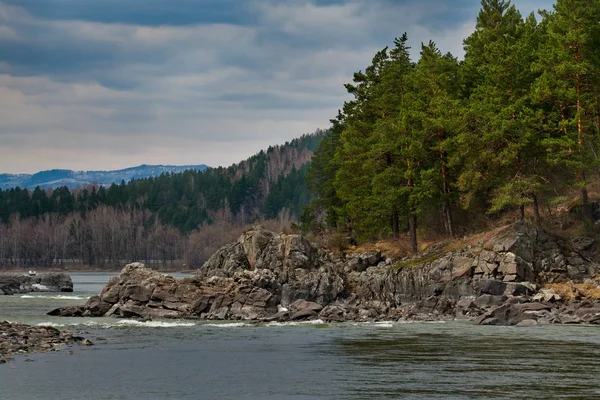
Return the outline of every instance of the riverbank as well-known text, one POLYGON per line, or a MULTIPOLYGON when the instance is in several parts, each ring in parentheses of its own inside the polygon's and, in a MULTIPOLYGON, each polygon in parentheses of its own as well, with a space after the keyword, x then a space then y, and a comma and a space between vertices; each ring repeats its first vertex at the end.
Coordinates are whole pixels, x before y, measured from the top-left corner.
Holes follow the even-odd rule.
POLYGON ((102 291, 84 305, 56 308, 48 315, 138 318, 179 318, 221 320, 288 321, 319 319, 326 321, 428 320, 453 319, 469 319, 479 324, 502 325, 549 323, 596 323, 600 315, 600 305, 593 296, 599 293, 595 244, 593 239, 579 238, 564 242, 526 224, 513 224, 488 233, 459 247, 430 249, 418 259, 393 260, 377 251, 360 254, 334 254, 317 249, 302 236, 277 234, 258 226, 242 235, 237 241, 219 249, 192 278, 178 279, 149 269, 138 263, 130 264, 108 282, 102 291), (563 289, 560 294, 548 285, 563 289), (571 293, 565 293, 564 287, 573 289, 571 293))

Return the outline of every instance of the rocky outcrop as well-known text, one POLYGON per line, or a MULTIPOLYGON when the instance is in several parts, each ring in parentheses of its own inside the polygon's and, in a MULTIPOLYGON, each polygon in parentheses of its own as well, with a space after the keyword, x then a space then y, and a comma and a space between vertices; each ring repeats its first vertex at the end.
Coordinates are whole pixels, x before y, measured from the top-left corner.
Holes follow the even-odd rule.
POLYGON ((420 259, 390 260, 377 251, 351 255, 336 255, 318 250, 302 236, 273 233, 258 226, 242 235, 237 242, 220 248, 192 278, 179 279, 144 268, 141 263, 127 265, 118 277, 112 278, 99 295, 91 298, 85 306, 52 310, 51 315, 224 319, 277 320, 282 321, 315 318, 331 321, 391 319, 425 319, 458 318, 476 319, 481 324, 531 324, 541 322, 577 321, 581 317, 561 318, 566 311, 557 306, 545 306, 558 298, 539 289, 542 283, 589 279, 597 272, 589 251, 594 244, 583 239, 568 243, 551 237, 527 225, 516 224, 473 239, 467 244, 455 248, 434 247, 423 254, 420 259), (543 303, 531 303, 534 299, 543 303))
POLYGON ((20 323, 13 323, 5 321, 0 323, 0 364, 6 363, 12 354, 21 354, 56 351, 66 345, 77 344, 89 346, 94 345, 91 341, 79 336, 74 336, 72 332, 68 331, 61 331, 53 327, 45 326, 33 326, 20 323))
POLYGON ((71 278, 67 273, 53 272, 48 272, 36 276, 32 276, 20 274, 0 274, 0 295, 8 295, 35 292, 73 292, 73 283, 71 278))

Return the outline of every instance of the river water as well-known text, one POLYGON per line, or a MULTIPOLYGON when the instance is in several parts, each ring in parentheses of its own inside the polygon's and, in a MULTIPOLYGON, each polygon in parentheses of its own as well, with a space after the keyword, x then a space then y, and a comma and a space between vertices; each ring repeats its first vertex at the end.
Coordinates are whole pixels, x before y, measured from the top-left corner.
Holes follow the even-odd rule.
POLYGON ((14 361, 0 366, 0 400, 59 400, 246 399, 579 399, 600 399, 600 329, 591 326, 492 327, 472 325, 466 322, 434 323, 401 323, 393 322, 326 324, 318 322, 290 324, 260 324, 172 320, 140 322, 133 320, 49 317, 44 314, 55 307, 83 303, 90 296, 98 293, 111 275, 94 273, 72 273, 75 291, 71 293, 0 296, 0 319, 53 326, 81 333, 96 344, 92 347, 72 346, 54 353, 17 356, 14 361))

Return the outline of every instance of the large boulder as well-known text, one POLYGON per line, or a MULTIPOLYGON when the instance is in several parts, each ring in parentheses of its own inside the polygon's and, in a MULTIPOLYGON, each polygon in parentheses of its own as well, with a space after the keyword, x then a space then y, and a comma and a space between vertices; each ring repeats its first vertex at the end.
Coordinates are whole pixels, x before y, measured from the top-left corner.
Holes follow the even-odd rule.
POLYGON ((32 276, 21 274, 0 274, 0 295, 8 295, 35 292, 73 292, 73 283, 71 278, 68 274, 60 272, 48 272, 36 276, 32 276))
POLYGON ((33 281, 45 287, 50 291, 55 292, 73 292, 73 283, 71 278, 68 274, 60 272, 47 272, 35 277, 33 281))

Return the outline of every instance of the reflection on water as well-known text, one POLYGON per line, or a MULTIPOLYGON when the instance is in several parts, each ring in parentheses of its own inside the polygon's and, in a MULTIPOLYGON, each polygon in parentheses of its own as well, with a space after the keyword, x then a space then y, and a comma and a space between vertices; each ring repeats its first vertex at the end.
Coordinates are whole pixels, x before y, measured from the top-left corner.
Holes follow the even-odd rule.
MULTIPOLYGON (((133 320, 48 317, 43 312, 60 305, 81 304, 81 300, 44 296, 36 297, 0 296, 0 318, 32 323, 48 323, 82 333, 97 344, 91 348, 77 347, 50 354, 27 355, 36 362, 23 362, 24 357, 0 367, 0 398, 15 400, 46 399, 178 399, 483 399, 600 399, 600 384, 596 383, 600 372, 600 331, 594 326, 540 326, 527 328, 475 326, 467 323, 398 323, 394 322, 333 324, 261 324, 234 322, 171 320, 141 322, 133 320)), ((98 293, 110 275, 84 275, 77 278, 73 296, 85 298, 98 293)))
POLYGON ((336 339, 331 354, 345 359, 346 364, 369 371, 367 375, 358 378, 361 383, 353 395, 360 398, 394 398, 400 395, 410 398, 483 398, 503 399, 526 398, 544 399, 565 398, 600 398, 600 386, 594 377, 600 370, 600 333, 593 327, 544 326, 531 328, 483 327, 452 323, 436 332, 429 332, 423 327, 415 327, 404 333, 394 331, 366 335, 362 338, 350 339, 336 339))

